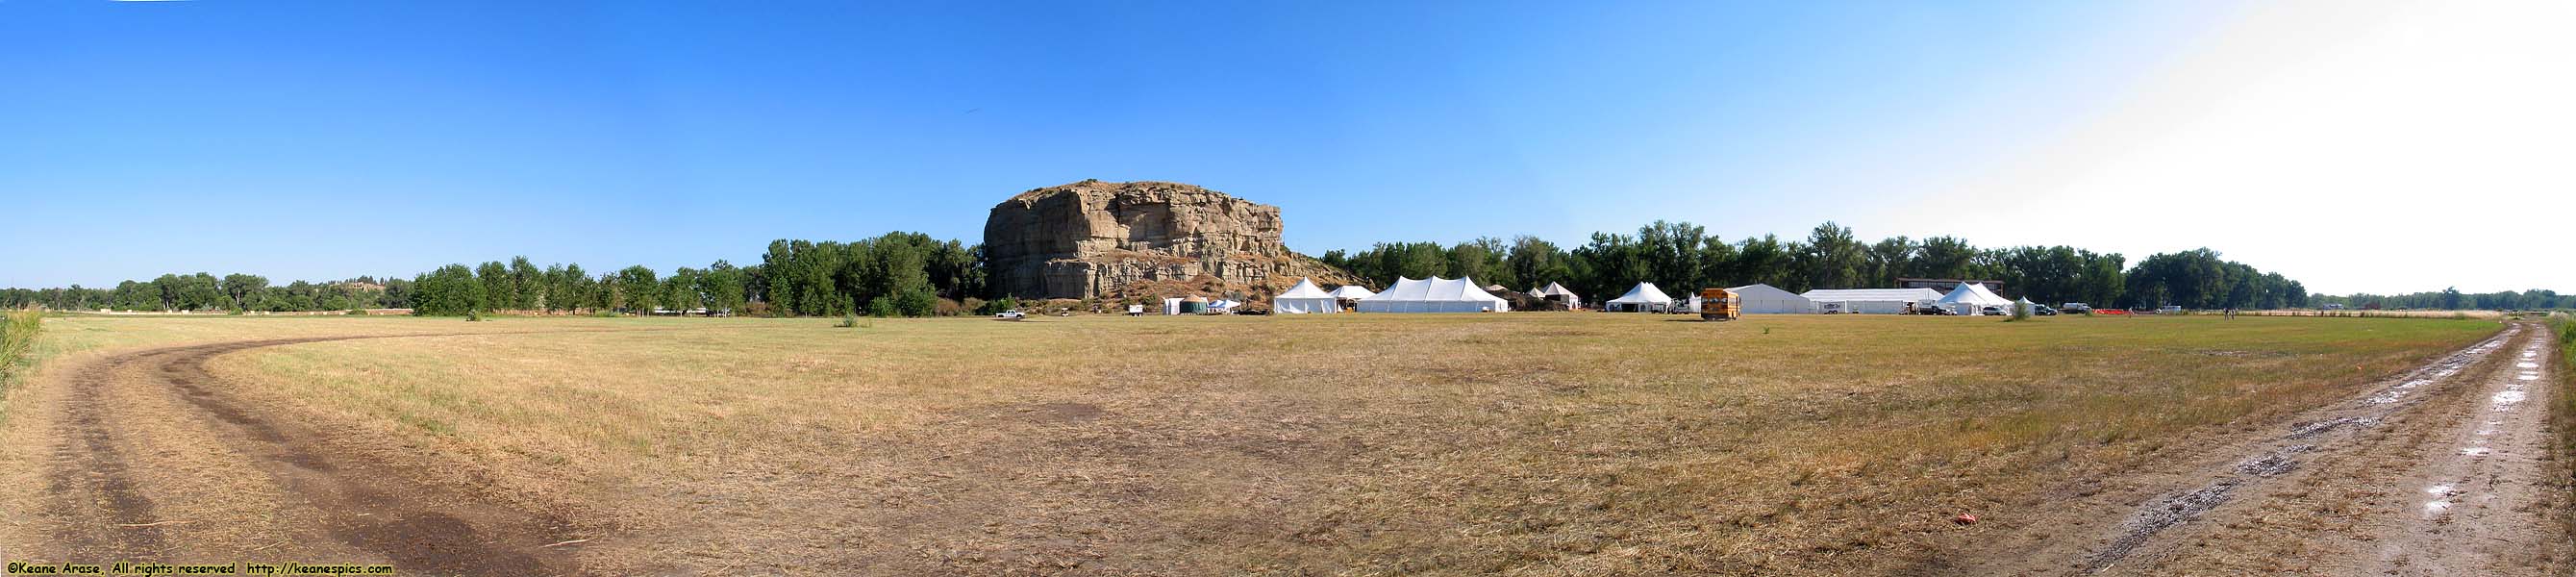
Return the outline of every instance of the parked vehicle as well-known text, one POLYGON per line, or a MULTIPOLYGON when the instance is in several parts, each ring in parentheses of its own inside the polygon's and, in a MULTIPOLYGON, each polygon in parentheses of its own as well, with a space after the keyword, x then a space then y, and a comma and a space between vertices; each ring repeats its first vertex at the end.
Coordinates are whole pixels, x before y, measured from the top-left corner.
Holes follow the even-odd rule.
POLYGON ((2158 308, 2157 314, 2183 314, 2183 307, 2171 305, 2158 308))
POLYGON ((1997 316, 2009 314, 2005 307, 1988 305, 1990 306, 1984 306, 1979 309, 1981 315, 1995 315, 1997 316))
POLYGON ((2032 314, 2039 316, 2055 316, 2061 313, 2059 310, 2046 305, 2036 304, 2032 304, 2032 314))
POLYGON ((2091 312, 2094 309, 2086 303, 2078 302, 2069 302, 2063 304, 2061 307, 2065 312, 2079 314, 2091 312))

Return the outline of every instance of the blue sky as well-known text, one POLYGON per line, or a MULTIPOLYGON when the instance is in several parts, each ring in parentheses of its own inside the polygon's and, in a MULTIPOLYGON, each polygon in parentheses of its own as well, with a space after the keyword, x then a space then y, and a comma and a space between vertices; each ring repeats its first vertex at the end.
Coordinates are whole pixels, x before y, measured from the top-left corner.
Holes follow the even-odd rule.
MULTIPOLYGON (((855 239, 900 229, 975 242, 989 206, 1022 190, 1085 179, 1186 181, 1284 207, 1289 245, 1309 254, 1382 242, 1534 234, 1572 245, 1594 230, 1628 231, 1655 218, 1694 221, 1729 239, 1765 233, 1798 236, 1825 219, 1853 226, 1863 238, 1957 234, 1982 245, 2067 244, 2133 255, 2206 246, 2332 292, 2576 288, 2576 275, 2424 254, 2406 270, 2317 256, 2316 245, 2382 238, 2351 222, 2241 226, 2240 214, 2424 194, 2421 188, 2354 191, 2393 177, 2335 168, 2348 182, 2232 188, 2357 159, 2342 153, 2254 165, 2193 157, 2249 140, 2297 150, 2351 137, 2279 121, 2318 102, 2278 94, 2347 94, 2378 71, 2247 93, 2247 87, 2341 70, 2395 22, 2399 55, 2409 26, 2469 60, 2534 46, 2462 46, 2451 37, 2521 37, 2494 27, 2531 14, 2427 15, 2415 4, 1722 2, 914 3, 131 2, 7 0, 0 4, 0 200, 14 216, 1 231, 0 286, 101 285, 168 272, 253 272, 278 280, 397 274, 518 255, 594 268, 751 263, 771 238, 855 239)), ((2503 203, 2567 209, 2564 172, 2524 167, 2498 177, 2503 203)), ((2457 119, 2432 95, 2369 107, 2374 115, 2457 119)), ((2426 178, 2491 159, 2488 155, 2424 169, 2426 178)), ((2564 86, 2519 87, 2535 107, 2564 86)), ((2519 132, 2567 120, 2521 116, 2519 132)), ((2432 59, 2424 71, 2458 71, 2453 61, 2432 59)))

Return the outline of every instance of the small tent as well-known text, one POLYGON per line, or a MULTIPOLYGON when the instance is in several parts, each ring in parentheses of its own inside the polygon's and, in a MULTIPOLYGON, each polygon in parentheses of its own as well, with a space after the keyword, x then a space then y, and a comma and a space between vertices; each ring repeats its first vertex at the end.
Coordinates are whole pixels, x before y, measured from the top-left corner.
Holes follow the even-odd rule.
POLYGON ((1636 312, 1669 310, 1675 301, 1650 282, 1641 282, 1620 297, 1607 302, 1612 309, 1636 312))
POLYGON ((1958 305, 1958 314, 1971 315, 1980 314, 1979 310, 1984 306, 2010 307, 2011 301, 2001 298, 1980 284, 1964 282, 1934 303, 1940 305, 1958 305))
POLYGON ((1337 299, 1356 300, 1367 298, 1375 293, 1359 285, 1345 285, 1330 291, 1329 295, 1337 299))
POLYGON ((1490 294, 1468 279, 1446 279, 1435 277, 1421 280, 1401 278, 1386 290, 1361 299, 1357 309, 1362 312, 1503 312, 1511 309, 1508 301, 1490 294))
POLYGON ((1342 312, 1338 301, 1333 295, 1322 290, 1308 279, 1302 279, 1295 285, 1272 298, 1272 309, 1275 313, 1288 314, 1333 313, 1342 312))
POLYGON ((1754 284, 1727 289, 1734 294, 1742 314, 1775 314, 1808 313, 1814 312, 1814 304, 1806 297, 1765 284, 1754 284))
POLYGON ((1553 299, 1560 300, 1570 307, 1579 307, 1583 304, 1580 297, 1558 283, 1552 282, 1544 287, 1535 289, 1531 292, 1532 296, 1544 299, 1553 299))

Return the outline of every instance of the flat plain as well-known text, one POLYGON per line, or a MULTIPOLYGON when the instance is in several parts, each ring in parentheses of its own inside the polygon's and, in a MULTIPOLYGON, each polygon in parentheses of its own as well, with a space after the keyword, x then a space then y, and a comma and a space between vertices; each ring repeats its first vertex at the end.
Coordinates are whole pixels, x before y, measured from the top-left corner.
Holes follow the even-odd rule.
POLYGON ((9 394, 0 442, 0 506, 45 513, 0 519, 0 557, 78 561, 103 552, 228 561, 244 557, 372 559, 479 574, 459 556, 403 557, 421 542, 490 553, 544 573, 1185 574, 1931 574, 1972 565, 1987 537, 2033 532, 2060 515, 2064 488, 2191 459, 2224 440, 2279 426, 2499 333, 2497 320, 2264 317, 2053 317, 2013 323, 1990 317, 1764 316, 1717 324, 1670 316, 1576 313, 1517 314, 876 320, 841 329, 824 319, 350 318, 55 317, 45 322, 39 371, 9 394), (452 523, 471 540, 406 532, 452 523))

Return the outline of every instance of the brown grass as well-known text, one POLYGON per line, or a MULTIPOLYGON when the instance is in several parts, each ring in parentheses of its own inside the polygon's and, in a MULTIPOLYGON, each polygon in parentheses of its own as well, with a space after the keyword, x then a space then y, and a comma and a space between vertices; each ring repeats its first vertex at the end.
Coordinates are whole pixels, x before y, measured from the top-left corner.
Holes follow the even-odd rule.
POLYGON ((279 406, 415 444, 468 477, 528 500, 579 509, 588 524, 586 563, 605 572, 854 569, 867 573, 1198 574, 1836 574, 1901 572, 1941 553, 1937 538, 1958 512, 2000 517, 2047 506, 2039 488, 2118 472, 2232 427, 2268 422, 2494 332, 2496 322, 2311 318, 2051 318, 2011 324, 1984 318, 1764 316, 1728 323, 1685 322, 1674 316, 1537 313, 1489 315, 1345 315, 1304 318, 1203 317, 881 320, 866 329, 832 329, 828 320, 692 319, 510 319, 474 324, 427 319, 66 319, 65 341, 104 347, 208 337, 215 332, 538 330, 614 326, 675 331, 504 334, 312 343, 220 358, 212 366, 279 406))

